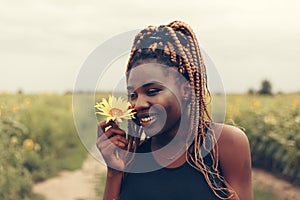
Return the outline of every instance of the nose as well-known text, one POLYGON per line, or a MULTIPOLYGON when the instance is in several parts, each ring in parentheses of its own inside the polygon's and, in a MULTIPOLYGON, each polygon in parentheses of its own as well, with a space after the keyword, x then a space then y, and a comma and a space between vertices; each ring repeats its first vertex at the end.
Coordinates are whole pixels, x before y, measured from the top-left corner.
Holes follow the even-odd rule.
POLYGON ((132 105, 134 109, 138 111, 148 109, 150 108, 150 103, 148 99, 145 95, 139 95, 133 103, 132 101, 132 105))

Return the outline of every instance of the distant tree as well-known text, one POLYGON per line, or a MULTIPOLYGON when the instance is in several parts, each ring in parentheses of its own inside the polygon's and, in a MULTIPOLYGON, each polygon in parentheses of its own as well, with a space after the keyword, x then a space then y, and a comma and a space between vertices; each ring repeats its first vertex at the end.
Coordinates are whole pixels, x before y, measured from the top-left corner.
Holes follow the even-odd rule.
POLYGON ((247 92, 247 94, 252 95, 253 95, 257 92, 252 88, 250 88, 247 92))
POLYGON ((17 94, 21 95, 24 94, 23 90, 22 89, 18 89, 17 94))
POLYGON ((63 94, 66 95, 72 95, 74 93, 72 91, 68 90, 63 94))
POLYGON ((285 94, 281 91, 278 91, 277 94, 280 95, 285 94))
POLYGON ((267 80, 263 80, 261 84, 261 88, 258 92, 258 94, 263 95, 272 95, 272 86, 271 82, 267 80))

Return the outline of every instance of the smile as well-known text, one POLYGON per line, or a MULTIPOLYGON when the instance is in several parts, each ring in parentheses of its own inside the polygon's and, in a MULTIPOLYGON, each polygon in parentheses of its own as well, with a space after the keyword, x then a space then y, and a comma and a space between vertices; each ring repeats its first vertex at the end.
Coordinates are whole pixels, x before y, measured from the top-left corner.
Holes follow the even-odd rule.
POLYGON ((147 116, 143 116, 139 117, 141 126, 146 127, 144 126, 148 126, 154 123, 156 118, 155 115, 145 115, 147 116))
POLYGON ((152 117, 144 117, 146 118, 142 118, 141 121, 142 122, 148 122, 152 120, 152 117))

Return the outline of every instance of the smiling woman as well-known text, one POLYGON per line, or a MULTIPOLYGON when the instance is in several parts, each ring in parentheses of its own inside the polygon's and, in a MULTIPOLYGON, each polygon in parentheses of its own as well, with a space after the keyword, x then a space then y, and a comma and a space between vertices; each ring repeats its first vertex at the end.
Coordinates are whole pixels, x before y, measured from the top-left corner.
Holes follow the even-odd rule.
POLYGON ((246 136, 240 129, 228 125, 215 123, 208 112, 206 100, 208 94, 206 70, 197 40, 191 28, 186 23, 175 21, 169 24, 157 27, 150 26, 140 32, 135 38, 126 70, 128 97, 131 107, 135 111, 134 119, 128 121, 128 135, 113 121, 104 121, 99 124, 97 145, 107 164, 108 170, 104 199, 176 199, 236 199, 249 200, 253 199, 251 184, 251 162, 249 144, 246 136), (113 153, 117 148, 121 153, 117 156, 113 153), (147 136, 141 140, 143 134, 147 136))
MULTIPOLYGON (((129 100, 134 109, 140 111, 137 115, 137 119, 148 137, 158 135, 163 132, 167 132, 174 135, 169 137, 172 138, 175 136, 176 132, 168 130, 166 129, 178 129, 182 112, 181 108, 184 108, 188 105, 181 106, 179 101, 180 95, 180 89, 183 90, 184 84, 181 88, 177 87, 175 72, 171 75, 166 76, 165 69, 165 65, 160 64, 155 60, 149 61, 147 63, 136 66, 129 74, 127 83, 128 85, 129 100)), ((184 115, 188 115, 186 111, 184 115)))

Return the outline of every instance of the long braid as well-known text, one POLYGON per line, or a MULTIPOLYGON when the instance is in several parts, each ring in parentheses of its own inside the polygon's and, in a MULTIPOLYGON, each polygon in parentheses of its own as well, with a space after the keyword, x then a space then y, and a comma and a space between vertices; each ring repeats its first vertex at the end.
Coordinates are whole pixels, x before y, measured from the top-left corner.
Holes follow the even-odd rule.
MULTIPOLYGON (((203 98, 203 92, 200 93, 200 91, 203 91, 203 79, 200 79, 200 75, 196 71, 195 76, 195 84, 196 100, 196 104, 192 104, 196 113, 200 113, 200 116, 196 115, 197 118, 199 116, 200 119, 196 119, 195 123, 196 121, 195 127, 198 127, 199 131, 195 130, 195 137, 194 142, 195 140, 194 151, 194 162, 195 166, 201 170, 206 171, 206 166, 202 158, 201 149, 201 142, 204 146, 206 144, 205 139, 206 139, 203 125, 207 123, 204 122, 204 113, 205 107, 202 100, 203 98), (201 162, 197 162, 197 161, 197 160, 201 162)), ((196 51, 195 46, 197 47, 198 46, 196 42, 195 41, 196 39, 192 33, 193 32, 189 30, 186 25, 182 23, 177 21, 170 24, 170 26, 174 28, 179 31, 180 30, 185 29, 189 38, 189 42, 191 43, 192 47, 191 51, 194 59, 190 59, 197 67, 200 71, 201 73, 201 69, 198 68, 202 65, 199 62, 199 52, 196 51)), ((204 176, 207 178, 208 180, 208 176, 204 176)))
MULTIPOLYGON (((184 30, 184 32, 188 31, 189 33, 187 37, 191 45, 191 50, 194 60, 190 59, 192 63, 194 61, 199 68, 198 68, 204 77, 201 79, 201 75, 196 71, 196 84, 195 82, 196 97, 200 97, 198 106, 199 105, 201 110, 200 112, 201 116, 204 116, 204 112, 210 122, 211 122, 211 118, 208 112, 207 106, 205 100, 205 93, 206 89, 209 92, 207 88, 206 71, 202 56, 201 55, 197 40, 192 30, 183 22, 176 21, 168 24, 176 30, 184 30)), ((202 126, 208 124, 204 122, 205 118, 201 117, 199 126, 200 132, 200 138, 196 133, 195 139, 195 143, 194 150, 195 154, 194 157, 197 158, 197 155, 201 155, 201 150, 200 146, 201 142, 205 150, 207 150, 206 144, 207 144, 206 140, 211 141, 213 145, 217 143, 215 137, 209 137, 215 135, 211 134, 208 136, 204 134, 204 129, 209 127, 202 126)), ((212 157, 213 162, 212 166, 214 171, 218 172, 218 162, 215 161, 216 160, 218 161, 218 152, 217 145, 214 145, 213 152, 210 156, 212 157)), ((200 164, 195 158, 194 162, 198 168, 203 168, 203 171, 207 171, 205 165, 200 158, 200 164)), ((205 176, 208 182, 210 182, 208 175, 209 171, 205 176)), ((221 178, 219 173, 213 173, 211 174, 216 174, 218 178, 221 178)), ((210 184, 213 187, 214 191, 220 189, 215 187, 210 184)), ((198 110, 197 106, 195 110, 198 110)))
MULTIPOLYGON (((170 33, 171 36, 175 43, 176 47, 177 47, 179 56, 182 58, 183 62, 183 68, 187 71, 188 75, 188 78, 190 81, 191 90, 194 90, 195 92, 195 87, 194 80, 193 69, 190 62, 189 62, 187 57, 180 42, 176 33, 171 27, 167 27, 169 28, 167 29, 170 33)), ((197 126, 199 115, 197 115, 199 109, 197 106, 196 109, 191 109, 191 116, 192 118, 190 122, 190 128, 188 134, 192 136, 192 133, 198 133, 198 126, 197 126)), ((192 91, 191 104, 194 105, 198 105, 196 104, 197 100, 197 94, 196 97, 192 91)))
MULTIPOLYGON (((205 164, 203 159, 200 158, 202 158, 202 154, 201 145, 203 145, 206 151, 207 148, 206 145, 207 144, 206 140, 209 140, 205 134, 204 129, 207 128, 203 126, 207 124, 208 123, 205 123, 204 113, 206 109, 206 105, 204 100, 205 98, 204 94, 205 94, 204 82, 205 80, 200 78, 201 74, 197 73, 200 72, 198 71, 203 72, 203 63, 200 63, 199 60, 200 55, 197 47, 198 47, 197 43, 195 41, 196 39, 192 33, 193 32, 188 30, 190 29, 186 29, 189 31, 189 40, 192 45, 193 48, 191 49, 193 54, 193 58, 195 58, 190 62, 194 61, 196 66, 198 70, 195 74, 195 90, 196 94, 197 102, 195 106, 196 113, 200 112, 200 120, 197 120, 199 129, 195 136, 194 155, 194 164, 201 172, 203 168, 203 172, 208 171, 205 164)), ((213 187, 209 178, 208 173, 204 173, 205 176, 210 186, 213 187)), ((176 29, 180 27, 182 30, 183 26, 187 26, 184 24, 179 25, 179 23, 175 24, 174 23, 171 25, 175 25, 176 29)))
MULTIPOLYGON (((183 22, 175 21, 169 24, 157 27, 153 26, 149 26, 138 34, 135 38, 127 66, 126 72, 128 76, 132 67, 141 61, 153 58, 168 65, 177 67, 179 73, 183 74, 189 81, 191 91, 190 118, 190 127, 188 131, 188 136, 192 138, 194 142, 192 154, 187 151, 186 157, 191 159, 191 162, 187 159, 190 165, 201 172, 204 176, 208 184, 216 195, 221 199, 234 199, 236 195, 234 191, 229 187, 221 186, 216 184, 214 178, 217 177, 223 184, 227 184, 224 178, 220 175, 218 163, 218 151, 216 139, 210 126, 212 122, 206 103, 207 94, 210 95, 207 85, 206 68, 202 57, 197 39, 191 28, 183 22), (204 160, 204 156, 206 152, 212 159, 212 165, 208 167, 204 160), (221 197, 219 192, 228 197, 221 197)), ((128 124, 128 132, 133 134, 129 136, 129 143, 128 147, 129 151, 135 152, 140 140, 143 129, 132 122, 128 124)))

